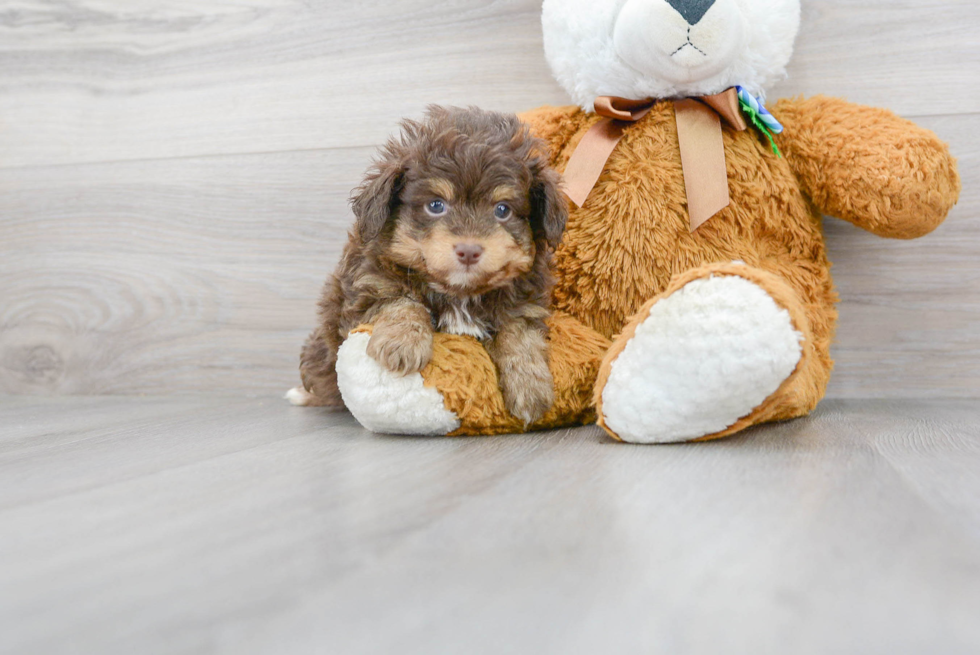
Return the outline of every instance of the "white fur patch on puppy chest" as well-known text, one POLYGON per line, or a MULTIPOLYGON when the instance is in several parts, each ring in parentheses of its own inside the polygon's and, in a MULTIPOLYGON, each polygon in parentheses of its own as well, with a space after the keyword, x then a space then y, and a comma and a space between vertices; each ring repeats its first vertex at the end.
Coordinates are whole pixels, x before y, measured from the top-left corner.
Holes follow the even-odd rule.
POLYGON ((439 331, 450 334, 472 336, 479 340, 489 339, 491 335, 490 327, 483 321, 472 316, 469 308, 471 301, 463 298, 458 304, 452 305, 444 310, 438 318, 437 325, 439 331))

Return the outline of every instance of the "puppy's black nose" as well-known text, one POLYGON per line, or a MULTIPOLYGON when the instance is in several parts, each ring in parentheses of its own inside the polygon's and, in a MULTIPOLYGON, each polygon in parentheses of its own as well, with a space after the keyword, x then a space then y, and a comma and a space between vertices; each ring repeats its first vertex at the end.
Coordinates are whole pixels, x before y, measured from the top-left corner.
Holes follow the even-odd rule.
POLYGON ((454 246, 455 253, 460 263, 469 266, 477 263, 485 250, 481 245, 472 243, 461 243, 454 246))
POLYGON ((715 4, 716 0, 666 0, 670 6, 680 13, 685 20, 692 26, 697 24, 711 7, 715 4))

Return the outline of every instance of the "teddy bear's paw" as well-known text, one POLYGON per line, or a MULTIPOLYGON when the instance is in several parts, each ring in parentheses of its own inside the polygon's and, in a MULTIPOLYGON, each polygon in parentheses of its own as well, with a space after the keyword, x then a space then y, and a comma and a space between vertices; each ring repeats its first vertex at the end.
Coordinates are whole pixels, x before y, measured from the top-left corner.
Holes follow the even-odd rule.
POLYGON ((777 304, 765 290, 743 277, 715 275, 694 280, 653 304, 645 318, 639 317, 634 331, 626 330, 621 338, 628 339, 618 356, 609 364, 605 383, 601 390, 602 425, 623 441, 638 443, 666 443, 687 441, 721 432, 749 414, 775 392, 794 371, 802 355, 803 335, 794 328, 788 311, 777 304))
POLYGON ((376 433, 411 435, 445 435, 461 426, 457 415, 446 408, 442 396, 436 389, 425 386, 420 373, 401 375, 388 371, 367 353, 371 335, 363 332, 350 334, 339 349, 336 367, 338 383, 345 405, 362 426, 376 433))

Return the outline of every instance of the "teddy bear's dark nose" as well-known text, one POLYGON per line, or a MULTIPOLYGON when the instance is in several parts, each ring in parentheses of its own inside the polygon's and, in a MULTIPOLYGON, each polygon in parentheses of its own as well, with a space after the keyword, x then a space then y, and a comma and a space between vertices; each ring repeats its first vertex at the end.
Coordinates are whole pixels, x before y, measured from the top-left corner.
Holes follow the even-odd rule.
POLYGON ((668 4, 681 14, 684 19, 691 25, 697 24, 714 4, 716 0, 667 0, 668 4))

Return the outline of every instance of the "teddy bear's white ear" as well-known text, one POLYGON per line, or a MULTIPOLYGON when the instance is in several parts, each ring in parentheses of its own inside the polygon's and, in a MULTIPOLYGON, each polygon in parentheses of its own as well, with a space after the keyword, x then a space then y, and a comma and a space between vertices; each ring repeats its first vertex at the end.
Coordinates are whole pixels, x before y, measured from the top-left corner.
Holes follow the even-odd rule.
POLYGON ((684 97, 717 93, 738 84, 759 96, 784 76, 799 26, 800 0, 544 0, 542 14, 545 54, 555 76, 576 103, 590 111, 596 96, 609 95, 634 99, 684 97))

